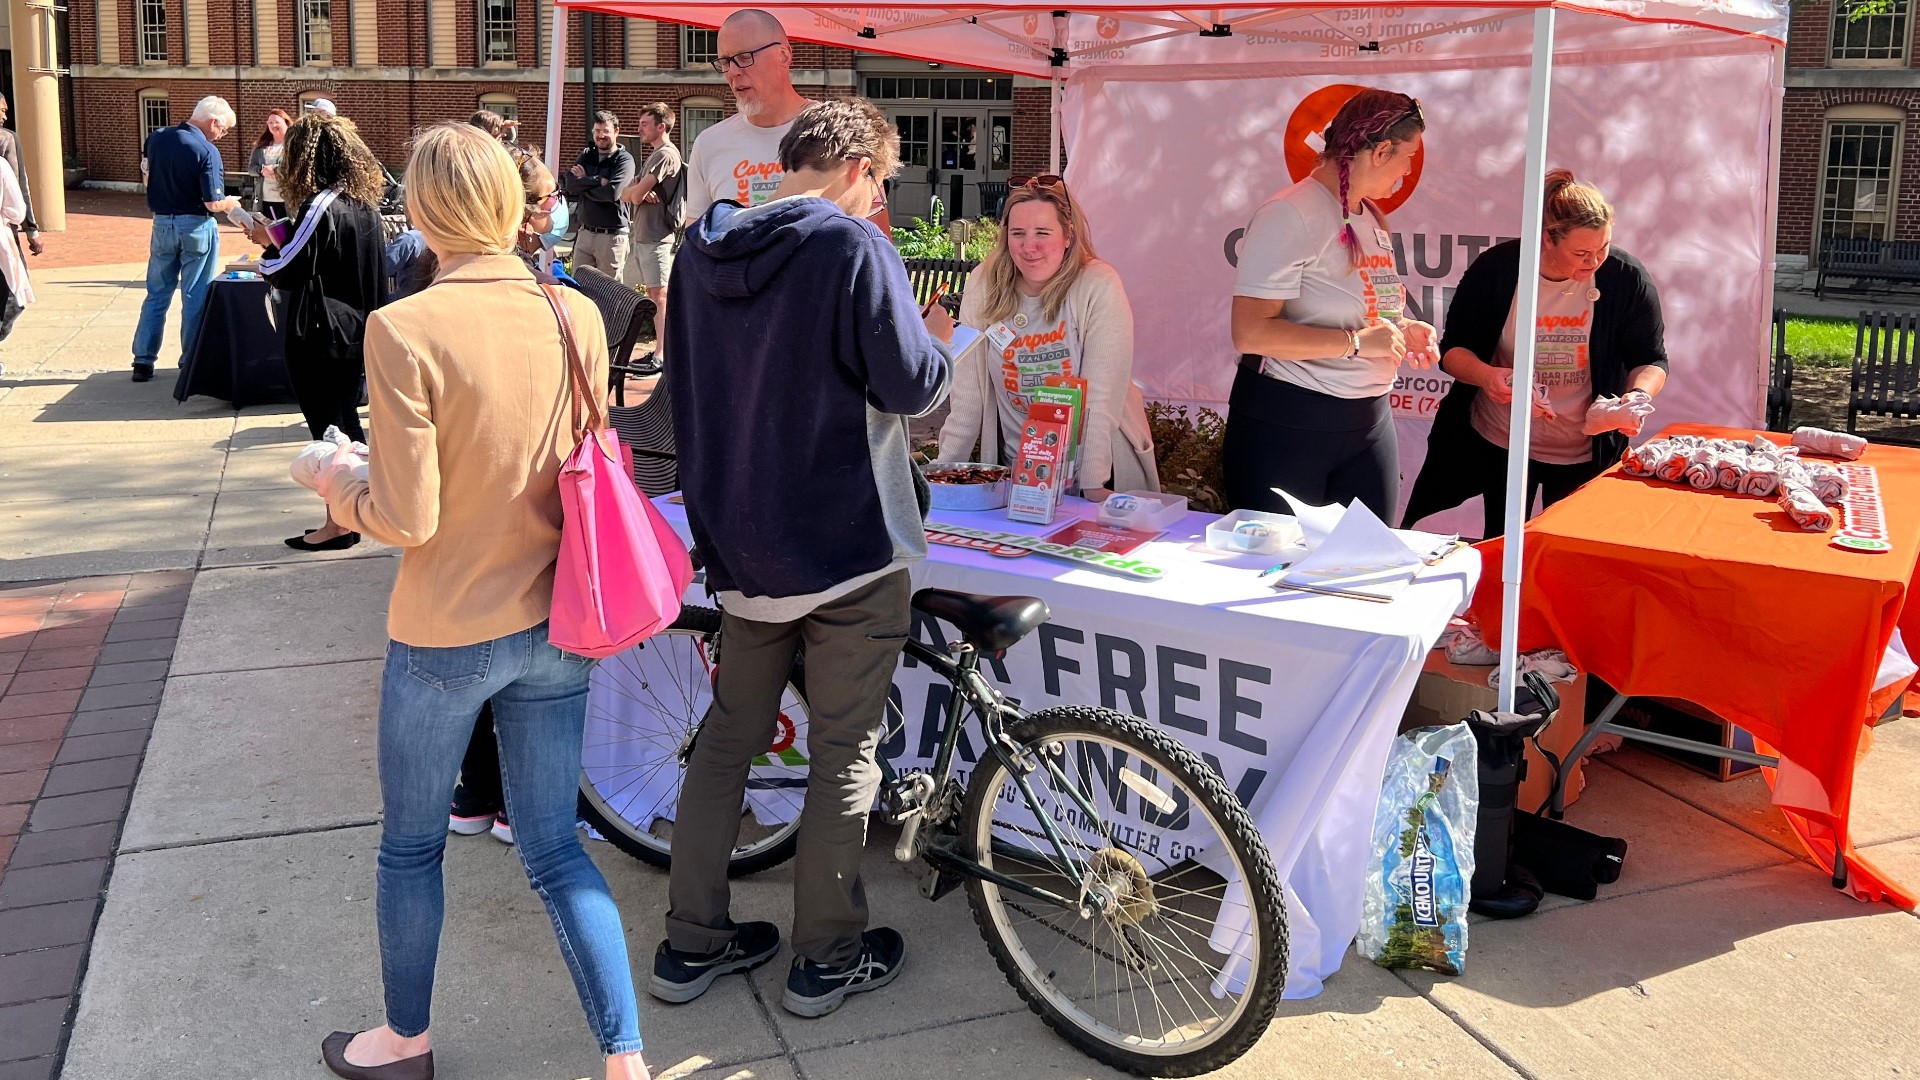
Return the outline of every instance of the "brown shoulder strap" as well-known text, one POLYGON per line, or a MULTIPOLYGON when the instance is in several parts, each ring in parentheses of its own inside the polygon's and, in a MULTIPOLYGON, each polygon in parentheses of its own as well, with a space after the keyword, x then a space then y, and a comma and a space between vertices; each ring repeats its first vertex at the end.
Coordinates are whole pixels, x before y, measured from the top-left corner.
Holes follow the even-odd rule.
POLYGON ((571 317, 557 285, 541 283, 540 287, 556 315, 568 371, 568 380, 572 405, 572 422, 575 433, 583 436, 589 431, 597 431, 605 426, 605 418, 600 415, 592 390, 591 376, 586 369, 584 357, 580 355, 571 317))

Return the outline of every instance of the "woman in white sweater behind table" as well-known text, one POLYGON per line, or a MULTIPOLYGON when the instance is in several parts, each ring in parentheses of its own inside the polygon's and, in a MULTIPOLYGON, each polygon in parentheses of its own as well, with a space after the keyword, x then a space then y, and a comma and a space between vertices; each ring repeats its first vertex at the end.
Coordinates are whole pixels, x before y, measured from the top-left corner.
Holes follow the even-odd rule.
POLYGON ((1086 416, 1078 477, 1080 493, 1097 501, 1109 490, 1159 490, 1158 476, 1142 397, 1132 384, 1133 326, 1131 310, 1118 272, 1095 256, 1083 220, 1058 176, 1036 177, 1010 193, 994 246, 968 280, 959 315, 960 324, 982 331, 983 338, 960 356, 952 385, 951 411, 938 440, 941 460, 1012 464, 1033 389, 1053 374, 1087 379, 1086 416))

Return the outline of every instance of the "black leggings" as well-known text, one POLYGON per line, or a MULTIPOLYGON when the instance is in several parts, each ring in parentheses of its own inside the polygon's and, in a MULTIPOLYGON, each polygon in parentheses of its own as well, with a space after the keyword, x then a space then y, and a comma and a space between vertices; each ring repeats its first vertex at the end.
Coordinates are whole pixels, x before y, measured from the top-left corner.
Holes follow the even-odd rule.
POLYGON ((353 441, 365 442, 358 411, 364 374, 364 360, 360 355, 340 360, 327 355, 327 350, 306 345, 297 338, 289 337, 286 347, 290 382, 313 439, 320 440, 329 426, 336 426, 353 441))
POLYGON ((1315 505, 1358 500, 1386 522, 1397 512, 1400 476, 1395 428, 1387 395, 1364 399, 1338 398, 1267 377, 1243 366, 1235 376, 1222 448, 1225 494, 1229 507, 1292 514, 1286 502, 1270 490, 1277 486, 1315 505))
MULTIPOLYGON (((1430 467, 1469 469, 1478 480, 1483 502, 1483 539, 1503 536, 1505 523, 1508 451, 1494 444, 1469 426, 1457 451, 1461 458, 1456 462, 1429 462, 1430 467)), ((1552 506, 1604 471, 1605 465, 1595 461, 1572 464, 1552 464, 1529 459, 1527 466, 1527 512, 1529 516, 1535 495, 1541 496, 1545 506, 1552 506)))

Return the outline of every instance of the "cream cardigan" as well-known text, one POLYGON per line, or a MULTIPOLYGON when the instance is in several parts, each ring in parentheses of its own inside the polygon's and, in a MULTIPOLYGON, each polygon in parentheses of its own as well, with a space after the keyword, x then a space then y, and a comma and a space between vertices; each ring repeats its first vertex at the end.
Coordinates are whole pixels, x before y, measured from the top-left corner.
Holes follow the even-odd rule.
MULTIPOLYGON (((1096 260, 1086 265, 1063 301, 1068 312, 1075 374, 1088 380, 1088 399, 1080 475, 1093 483, 1084 486, 1106 486, 1116 491, 1159 490, 1159 479, 1142 395, 1133 385, 1133 319, 1120 277, 1108 263, 1096 260)), ((998 403, 993 395, 1001 393, 984 335, 957 359, 950 410, 939 439, 940 460, 973 460, 998 465, 1011 456, 1012 448, 1002 449, 998 403)), ((959 323, 975 329, 987 328, 980 309, 986 267, 974 269, 962 299, 959 323)))

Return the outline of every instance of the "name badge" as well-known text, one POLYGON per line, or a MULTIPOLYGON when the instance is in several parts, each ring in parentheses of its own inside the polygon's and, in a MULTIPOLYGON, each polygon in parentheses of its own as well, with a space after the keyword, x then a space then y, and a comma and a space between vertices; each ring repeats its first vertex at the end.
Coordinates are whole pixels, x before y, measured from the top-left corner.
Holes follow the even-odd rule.
POLYGON ((1392 252, 1392 237, 1388 231, 1377 227, 1375 230, 1377 242, 1382 250, 1392 252))
POLYGON ((998 353, 1003 353, 1013 342, 1016 334, 1003 322, 996 324, 987 330, 986 337, 993 350, 998 353))

